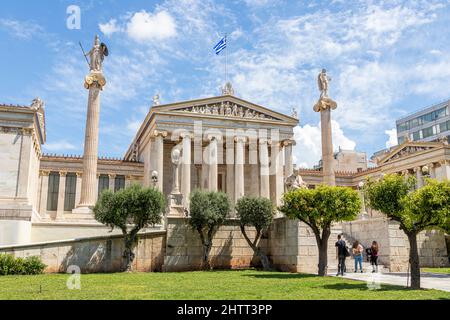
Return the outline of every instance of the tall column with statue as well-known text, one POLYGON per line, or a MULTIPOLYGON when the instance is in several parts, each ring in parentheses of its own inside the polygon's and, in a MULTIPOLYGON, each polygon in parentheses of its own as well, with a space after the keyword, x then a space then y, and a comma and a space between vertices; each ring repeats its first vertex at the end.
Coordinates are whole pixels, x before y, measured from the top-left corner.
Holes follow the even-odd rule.
POLYGON ((332 140, 331 111, 337 109, 337 103, 330 98, 328 96, 329 81, 331 80, 327 75, 324 68, 318 76, 318 84, 321 95, 314 107, 314 112, 320 112, 321 116, 321 125, 322 147, 323 177, 323 183, 332 186, 336 185, 334 162, 334 156, 332 140))
POLYGON ((86 76, 84 86, 89 92, 85 138, 83 161, 83 169, 80 202, 76 209, 74 209, 74 213, 92 213, 92 210, 96 203, 97 177, 98 145, 100 105, 100 93, 103 89, 106 83, 102 68, 104 57, 108 55, 108 50, 105 44, 100 42, 99 37, 96 35, 93 48, 85 55, 89 58, 90 73, 86 76))

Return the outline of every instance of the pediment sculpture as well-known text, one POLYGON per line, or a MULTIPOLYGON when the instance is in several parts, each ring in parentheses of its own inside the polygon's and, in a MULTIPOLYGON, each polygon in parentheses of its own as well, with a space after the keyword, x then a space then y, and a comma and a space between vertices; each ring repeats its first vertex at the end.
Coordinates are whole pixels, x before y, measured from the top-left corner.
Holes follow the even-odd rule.
POLYGON ((250 119, 257 119, 276 120, 280 120, 273 117, 249 108, 233 103, 227 101, 219 103, 194 106, 189 107, 177 110, 175 111, 181 111, 199 114, 210 115, 215 115, 220 116, 241 118, 250 119))
POLYGON ((427 150, 431 149, 431 147, 425 146, 407 146, 399 151, 387 160, 394 160, 411 155, 418 152, 427 150))

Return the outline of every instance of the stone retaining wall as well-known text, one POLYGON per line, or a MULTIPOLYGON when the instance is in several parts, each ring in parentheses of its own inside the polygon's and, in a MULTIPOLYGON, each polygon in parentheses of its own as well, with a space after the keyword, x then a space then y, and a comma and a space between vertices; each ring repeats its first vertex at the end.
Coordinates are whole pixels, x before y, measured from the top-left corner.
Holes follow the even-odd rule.
MULTIPOLYGON (((197 270, 201 267, 203 250, 200 239, 199 234, 193 231, 187 223, 188 218, 168 217, 166 226, 167 231, 166 254, 163 267, 163 271, 186 271, 197 270)), ((260 266, 260 262, 244 238, 240 229, 238 220, 234 219, 228 219, 223 226, 220 227, 213 240, 213 244, 210 255, 211 266, 215 269, 236 269, 260 266)), ((260 247, 267 252, 267 240, 263 237, 260 243, 260 247)), ((248 234, 251 240, 255 235, 255 230, 249 228, 248 234)))
MULTIPOLYGON (((28 245, 0 247, 0 253, 12 254, 16 257, 40 256, 42 260, 47 266, 45 272, 50 273, 66 272, 69 266, 78 266, 83 273, 114 272, 119 272, 123 263, 122 255, 124 250, 123 237, 119 235, 107 236, 53 242, 39 243, 28 245)), ((133 265, 133 270, 144 272, 161 271, 165 252, 165 231, 155 231, 140 234, 137 247, 134 251, 136 255, 133 265)))
MULTIPOLYGON (((373 240, 377 241, 380 247, 380 264, 384 264, 392 272, 404 272, 408 270, 409 250, 409 243, 407 238, 403 231, 399 229, 399 223, 384 218, 374 218, 376 219, 361 220, 345 223, 343 223, 343 231, 345 235, 349 235, 352 238, 360 241, 365 248, 370 247, 373 240)), ((418 244, 420 263, 422 267, 441 267, 449 265, 444 233, 437 230, 422 231, 418 236, 418 244)))

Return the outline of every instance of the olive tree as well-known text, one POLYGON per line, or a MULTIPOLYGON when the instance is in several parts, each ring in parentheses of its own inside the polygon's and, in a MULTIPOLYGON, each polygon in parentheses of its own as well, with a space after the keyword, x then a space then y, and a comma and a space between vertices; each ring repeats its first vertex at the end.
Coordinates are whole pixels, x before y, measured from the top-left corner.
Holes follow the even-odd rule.
POLYGON ((210 250, 211 252, 213 238, 219 228, 224 222, 231 209, 231 204, 227 194, 220 192, 211 192, 200 190, 195 190, 190 197, 190 216, 189 223, 193 230, 198 232, 203 248, 202 268, 206 270, 211 269, 209 258, 210 250))
POLYGON ((151 188, 144 188, 139 185, 134 185, 128 188, 123 189, 115 193, 109 190, 104 191, 101 195, 94 209, 95 219, 101 223, 111 228, 111 232, 116 228, 120 229, 124 237, 124 246, 125 248, 123 256, 124 260, 124 270, 131 271, 132 263, 134 259, 135 255, 133 251, 137 243, 137 235, 143 228, 160 223, 165 209, 165 197, 159 190, 151 188))
POLYGON ((318 276, 325 276, 328 262, 327 252, 328 250, 328 241, 331 234, 331 227, 334 222, 350 221, 356 218, 361 209, 361 200, 357 191, 350 188, 344 187, 328 186, 322 185, 315 189, 299 189, 290 191, 284 194, 282 206, 278 209, 282 212, 285 213, 287 217, 300 220, 311 228, 315 236, 318 247, 319 254, 318 271, 318 276))
POLYGON ((254 252, 260 259, 264 270, 270 270, 269 260, 266 254, 265 255, 259 246, 259 244, 262 234, 269 228, 273 220, 274 212, 274 208, 272 203, 269 199, 261 197, 244 197, 239 199, 236 205, 236 211, 240 221, 240 228, 243 235, 247 242, 254 252), (246 227, 254 227, 257 232, 253 241, 249 237, 246 230, 246 227))
POLYGON ((411 268, 411 288, 416 289, 420 289, 420 269, 419 256, 417 242, 417 234, 426 229, 437 228, 448 229, 450 213, 450 182, 438 182, 434 180, 428 180, 425 186, 414 191, 415 179, 411 177, 407 178, 395 174, 385 175, 381 180, 369 179, 366 184, 365 191, 368 201, 368 205, 372 208, 381 212, 393 221, 397 221, 407 237, 410 246, 409 255, 409 261, 411 268))

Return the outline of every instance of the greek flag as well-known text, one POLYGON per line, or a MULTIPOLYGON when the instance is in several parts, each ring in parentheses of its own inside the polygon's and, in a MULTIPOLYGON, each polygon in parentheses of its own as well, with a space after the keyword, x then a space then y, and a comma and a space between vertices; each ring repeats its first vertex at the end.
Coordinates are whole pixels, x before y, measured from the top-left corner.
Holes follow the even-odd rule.
POLYGON ((226 48, 227 44, 227 37, 225 36, 218 42, 214 48, 216 55, 219 55, 221 51, 222 51, 226 48))

